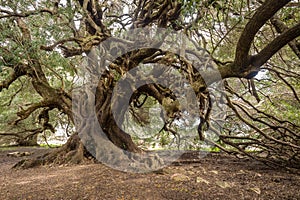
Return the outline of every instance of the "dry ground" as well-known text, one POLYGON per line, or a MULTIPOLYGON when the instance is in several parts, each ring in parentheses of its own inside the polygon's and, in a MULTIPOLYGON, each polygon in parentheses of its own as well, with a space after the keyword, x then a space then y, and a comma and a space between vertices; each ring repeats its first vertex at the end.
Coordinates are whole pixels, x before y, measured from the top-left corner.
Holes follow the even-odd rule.
POLYGON ((271 169, 257 162, 246 159, 240 159, 222 154, 210 154, 202 159, 198 160, 193 157, 193 153, 189 154, 182 158, 181 162, 165 168, 162 171, 144 174, 136 174, 117 171, 109 168, 101 164, 94 164, 67 166, 46 166, 24 170, 18 170, 10 169, 13 165, 25 157, 10 157, 6 154, 13 151, 26 152, 33 152, 33 156, 40 155, 50 150, 39 148, 19 148, 17 149, 0 149, 0 199, 70 199, 74 200, 81 199, 140 199, 144 200, 151 199, 157 200, 166 199, 203 199, 207 200, 212 199, 268 199, 266 200, 275 199, 300 199, 300 175, 289 173, 283 170, 277 170, 271 169))

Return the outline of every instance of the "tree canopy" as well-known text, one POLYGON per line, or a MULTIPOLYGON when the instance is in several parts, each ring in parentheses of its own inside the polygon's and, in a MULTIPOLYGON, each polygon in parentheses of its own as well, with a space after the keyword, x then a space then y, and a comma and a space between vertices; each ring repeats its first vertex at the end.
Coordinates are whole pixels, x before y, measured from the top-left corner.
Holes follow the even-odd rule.
MULTIPOLYGON (((196 129, 186 131, 199 136, 188 143, 187 148, 197 149, 203 142, 214 145, 215 149, 239 155, 246 155, 272 165, 299 168, 300 156, 299 84, 300 78, 299 62, 300 56, 300 16, 298 0, 267 0, 263 1, 227 0, 160 0, 156 1, 148 0, 119 1, 109 0, 74 0, 39 1, 23 0, 18 2, 8 1, 1 1, 0 12, 0 74, 1 138, 13 140, 20 144, 34 144, 38 135, 54 134, 58 127, 64 127, 68 135, 73 134, 77 118, 84 117, 86 111, 74 112, 74 92, 86 76, 81 73, 84 58, 93 58, 95 48, 111 38, 118 38, 118 47, 108 47, 107 56, 121 55, 109 62, 99 79, 93 97, 98 121, 108 139, 117 146, 131 152, 139 152, 148 147, 153 139, 129 133, 136 130, 126 129, 126 117, 142 127, 150 123, 162 124, 162 128, 156 131, 154 143, 158 143, 162 146, 172 143, 172 139, 178 141, 185 136, 178 132, 179 116, 185 115, 192 116, 194 111, 198 116, 196 129), (115 119, 111 107, 113 91, 123 76, 133 76, 132 81, 136 81, 134 72, 128 73, 132 69, 151 64, 163 64, 167 68, 144 68, 145 73, 152 70, 155 82, 165 73, 171 74, 169 79, 176 83, 176 73, 182 74, 191 86, 197 102, 191 105, 197 105, 186 114, 171 89, 159 83, 146 84, 131 91, 128 110, 124 110, 122 101, 113 105, 120 108, 119 118, 115 119), (158 44, 155 48, 141 48, 122 53, 122 48, 130 48, 136 45, 139 32, 134 30, 148 29, 159 37, 158 28, 182 34, 189 40, 189 44, 182 44, 180 52, 162 50, 158 44), (218 84, 225 88, 213 97, 209 86, 218 84), (165 109, 164 115, 153 117, 153 110, 165 109), (201 71, 207 75, 206 80, 194 68, 198 65, 202 66, 201 71), (223 115, 212 115, 213 107, 219 107, 223 115), (213 133, 214 137, 208 137, 208 129, 213 133), (193 57, 199 61, 193 63, 193 57), (212 63, 204 66, 205 62, 212 63)), ((81 97, 88 100, 90 94, 82 92, 81 97)), ((75 132, 88 128, 83 124, 75 132)), ((82 149, 78 139, 75 146, 82 149)), ((182 90, 187 91, 184 84, 182 90)), ((195 123, 188 117, 190 123, 195 123)), ((104 53, 99 49, 98 54, 104 53)), ((70 140, 67 144, 75 142, 70 140)))

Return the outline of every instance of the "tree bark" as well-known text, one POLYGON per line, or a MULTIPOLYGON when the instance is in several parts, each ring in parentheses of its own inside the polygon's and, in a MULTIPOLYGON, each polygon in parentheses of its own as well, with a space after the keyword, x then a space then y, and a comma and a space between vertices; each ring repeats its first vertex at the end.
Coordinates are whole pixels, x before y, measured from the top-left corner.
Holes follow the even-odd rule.
POLYGON ((89 162, 92 158, 88 151, 85 149, 77 133, 74 133, 62 147, 55 149, 54 149, 48 153, 40 157, 38 157, 34 159, 25 159, 19 162, 13 166, 13 168, 20 169, 25 169, 39 166, 49 164, 54 164, 58 165, 67 164, 78 164, 86 162, 89 162))
POLYGON ((38 146, 37 140, 38 136, 38 134, 34 134, 30 135, 27 137, 23 138, 19 138, 15 141, 17 142, 19 146, 38 146))

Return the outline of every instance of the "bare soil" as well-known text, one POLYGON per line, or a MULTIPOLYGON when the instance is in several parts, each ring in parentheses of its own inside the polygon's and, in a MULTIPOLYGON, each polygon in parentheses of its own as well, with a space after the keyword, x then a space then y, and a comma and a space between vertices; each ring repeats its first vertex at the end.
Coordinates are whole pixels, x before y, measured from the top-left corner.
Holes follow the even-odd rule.
POLYGON ((19 170, 11 169, 13 165, 22 159, 41 155, 51 150, 43 148, 26 148, 0 149, 0 199, 69 199, 73 200, 82 199, 114 199, 118 200, 131 199, 153 200, 170 199, 174 199, 178 200, 183 199, 240 199, 284 199, 295 200, 300 199, 300 175, 277 169, 271 169, 262 164, 252 160, 246 159, 239 159, 235 157, 220 153, 212 153, 201 159, 196 158, 192 152, 185 155, 178 161, 160 171, 143 174, 126 173, 114 170, 102 164, 87 164, 67 166, 66 165, 56 166, 45 166, 23 170, 19 170), (15 157, 7 156, 8 153, 17 151, 34 153, 30 155, 22 157, 15 157))

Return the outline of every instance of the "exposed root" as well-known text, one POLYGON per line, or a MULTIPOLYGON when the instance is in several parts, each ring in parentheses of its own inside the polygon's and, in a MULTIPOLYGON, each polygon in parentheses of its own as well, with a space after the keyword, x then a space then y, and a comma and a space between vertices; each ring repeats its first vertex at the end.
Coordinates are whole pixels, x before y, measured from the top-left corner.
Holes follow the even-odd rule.
POLYGON ((42 156, 38 157, 34 159, 26 159, 22 160, 15 165, 14 164, 13 168, 18 169, 24 169, 41 166, 42 165, 52 165, 73 164, 78 164, 88 162, 88 161, 93 159, 91 155, 89 154, 80 140, 78 134, 73 134, 69 139, 66 144, 65 144, 61 147, 50 152, 42 156))

